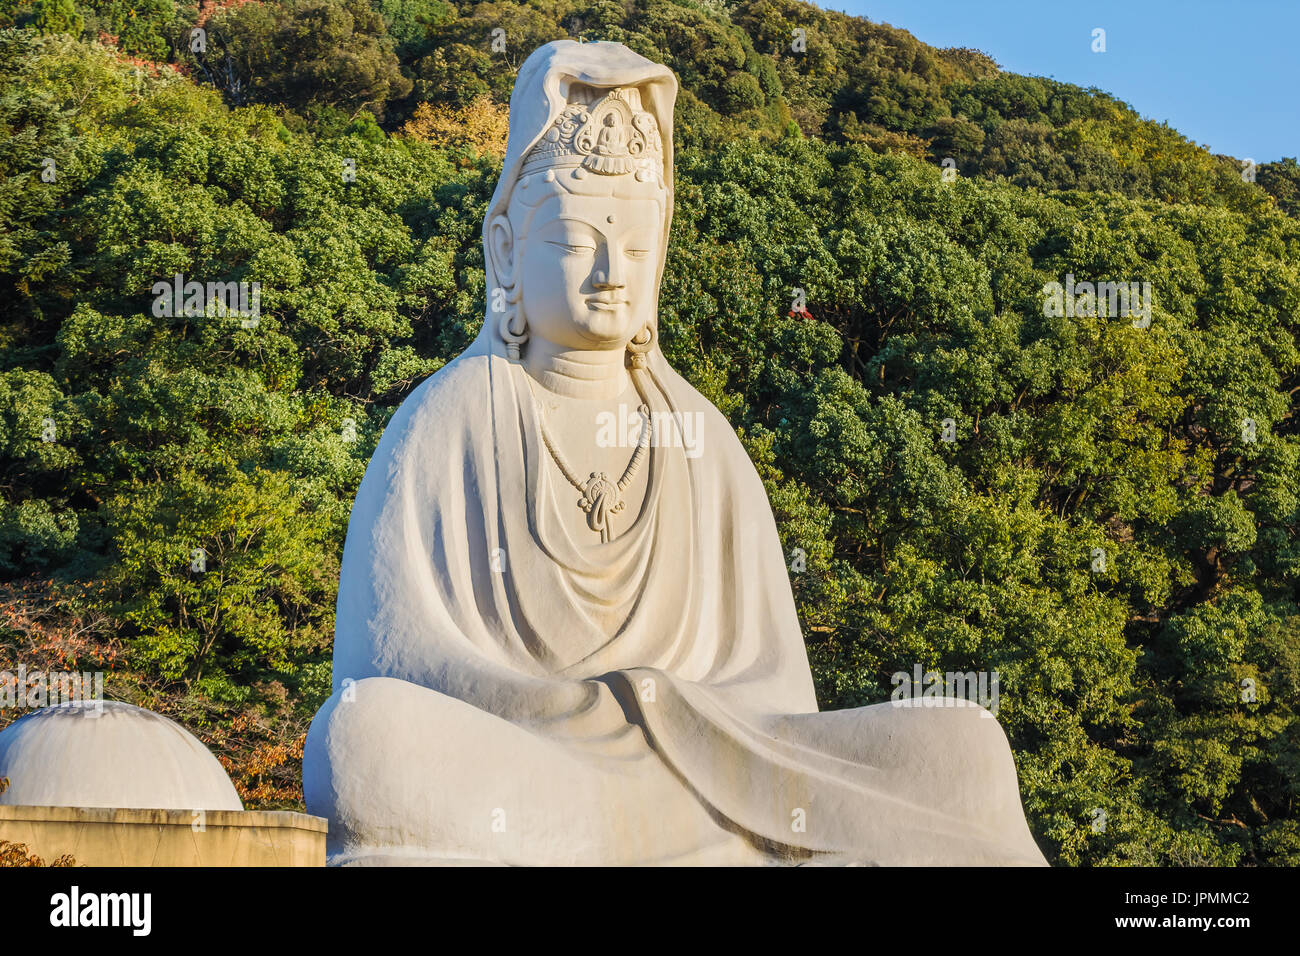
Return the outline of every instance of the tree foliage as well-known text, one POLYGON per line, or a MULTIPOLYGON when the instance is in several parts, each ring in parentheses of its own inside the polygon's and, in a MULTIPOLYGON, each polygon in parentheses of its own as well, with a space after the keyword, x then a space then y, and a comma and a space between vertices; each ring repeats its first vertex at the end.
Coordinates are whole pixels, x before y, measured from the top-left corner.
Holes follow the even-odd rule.
POLYGON ((0 576, 47 600, 47 614, 6 613, 0 623, 0 654, 22 653, 71 587, 99 645, 123 649, 110 681, 178 702, 234 768, 247 799, 282 805, 304 724, 327 692, 334 590, 349 506, 381 431, 401 399, 472 340, 485 311, 480 222, 498 171, 503 111, 519 62, 536 44, 564 35, 621 40, 679 73, 677 209, 660 305, 661 339, 671 362, 731 420, 766 484, 787 552, 804 555, 791 576, 823 707, 857 706, 887 699, 895 671, 995 671, 1032 829, 1053 860, 1064 864, 1300 863, 1300 485, 1297 177, 1293 158, 1260 166, 1256 180, 1102 93, 1005 73, 978 51, 930 49, 899 30, 792 2, 461 3, 313 0, 176 9, 133 41, 97 42, 115 7, 75 4, 89 38, 35 25, 33 9, 5 0, 0 45, 0 283, 0 576), (1150 283, 1151 322, 1044 309, 1044 286, 1065 280, 1150 283), (259 285, 260 317, 155 309, 154 284, 175 277, 259 285), (188 48, 191 27, 208 28, 207 70, 188 48))

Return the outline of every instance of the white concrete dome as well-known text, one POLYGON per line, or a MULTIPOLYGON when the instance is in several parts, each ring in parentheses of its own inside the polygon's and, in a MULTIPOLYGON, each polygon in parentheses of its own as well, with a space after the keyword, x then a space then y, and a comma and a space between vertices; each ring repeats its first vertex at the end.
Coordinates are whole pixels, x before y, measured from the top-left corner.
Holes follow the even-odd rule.
POLYGON ((0 778, 8 777, 9 787, 0 797, 0 805, 59 806, 200 810, 243 810, 242 802, 224 769, 203 744, 179 724, 157 713, 122 702, 104 701, 102 712, 96 717, 97 706, 47 707, 30 713, 0 732, 0 778))

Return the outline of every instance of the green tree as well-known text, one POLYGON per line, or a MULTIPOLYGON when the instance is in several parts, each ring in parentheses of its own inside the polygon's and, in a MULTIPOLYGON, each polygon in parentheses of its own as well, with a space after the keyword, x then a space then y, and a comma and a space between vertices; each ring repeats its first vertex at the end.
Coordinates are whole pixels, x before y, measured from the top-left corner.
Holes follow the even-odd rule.
POLYGON ((37 0, 34 6, 33 26, 40 32, 44 34, 58 33, 76 35, 81 33, 84 21, 71 0, 37 0))

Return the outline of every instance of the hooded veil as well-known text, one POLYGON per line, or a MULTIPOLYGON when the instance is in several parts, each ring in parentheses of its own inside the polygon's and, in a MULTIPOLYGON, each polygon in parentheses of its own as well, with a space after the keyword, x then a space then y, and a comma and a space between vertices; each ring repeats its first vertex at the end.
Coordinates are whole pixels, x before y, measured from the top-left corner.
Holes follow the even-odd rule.
MULTIPOLYGON (((591 728, 598 737, 630 729, 642 754, 668 768, 683 801, 697 802, 725 830, 775 858, 940 862, 957 855, 963 862, 1041 862, 1023 820, 1009 749, 995 721, 958 707, 941 716, 888 705, 820 715, 778 535, 762 483, 726 419, 666 363, 655 336, 636 380, 655 411, 698 416, 702 454, 691 458, 679 447, 651 447, 645 501, 637 514, 624 516, 617 537, 599 544, 576 537, 572 489, 552 473, 523 371, 489 295, 484 328, 465 352, 417 388, 394 415, 366 472, 351 515, 341 572, 334 654, 335 697, 352 682, 379 676, 410 683, 548 738, 563 739, 591 728), (909 751, 941 744, 951 749, 954 732, 973 734, 997 768, 964 767, 961 755, 944 766, 976 776, 956 796, 935 797, 922 767, 934 756, 909 751), (613 716, 597 703, 616 698, 613 716)), ((484 225, 505 211, 527 154, 564 110, 575 84, 602 89, 637 87, 662 136, 665 209, 656 286, 662 275, 673 203, 672 110, 678 84, 670 71, 617 44, 558 41, 539 48, 521 68, 512 97, 507 155, 484 225)), ((305 760, 307 798, 333 819, 341 765, 325 766, 329 744, 314 724, 305 760)), ((641 855, 610 850, 610 862, 640 862, 641 855)), ((483 748, 485 761, 493 759, 490 742, 469 740, 458 745, 483 748)), ((490 251, 486 256, 487 290, 497 287, 490 251)), ((437 726, 410 731, 437 736, 437 726)))

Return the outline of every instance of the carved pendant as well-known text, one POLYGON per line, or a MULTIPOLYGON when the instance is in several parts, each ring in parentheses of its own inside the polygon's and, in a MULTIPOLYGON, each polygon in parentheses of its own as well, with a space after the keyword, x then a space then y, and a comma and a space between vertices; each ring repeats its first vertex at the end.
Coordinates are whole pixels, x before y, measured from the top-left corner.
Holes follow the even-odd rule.
POLYGON ((586 513, 589 527, 600 534, 601 543, 606 543, 611 539, 612 529, 611 522, 612 516, 623 510, 624 502, 617 487, 605 473, 592 472, 589 478, 582 489, 583 495, 578 504, 586 513))

